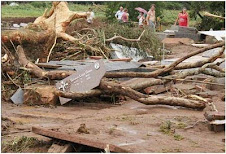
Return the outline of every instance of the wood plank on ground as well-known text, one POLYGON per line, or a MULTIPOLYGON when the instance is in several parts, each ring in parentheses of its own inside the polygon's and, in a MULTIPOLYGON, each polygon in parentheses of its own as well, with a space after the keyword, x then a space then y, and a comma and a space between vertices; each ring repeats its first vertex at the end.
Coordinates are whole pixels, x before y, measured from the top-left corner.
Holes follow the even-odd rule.
POLYGON ((73 150, 71 143, 53 143, 49 149, 48 148, 48 153, 65 153, 72 152, 72 148, 73 150))
POLYGON ((61 132, 58 132, 46 129, 47 128, 33 127, 32 128, 32 132, 40 135, 48 137, 62 140, 71 142, 88 146, 100 149, 104 149, 109 145, 110 152, 126 153, 129 152, 129 151, 114 145, 107 143, 105 143, 88 139, 81 137, 77 135, 73 135, 61 132))

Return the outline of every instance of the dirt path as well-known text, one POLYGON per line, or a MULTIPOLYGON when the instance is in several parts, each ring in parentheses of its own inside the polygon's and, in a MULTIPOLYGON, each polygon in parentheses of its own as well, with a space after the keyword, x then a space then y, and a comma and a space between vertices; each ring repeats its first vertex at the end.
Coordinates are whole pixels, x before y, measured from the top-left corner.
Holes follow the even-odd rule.
MULTIPOLYGON (((58 131, 65 132, 72 134, 77 134, 77 130, 81 124, 85 124, 91 134, 79 134, 83 137, 117 145, 133 152, 224 152, 224 147, 225 143, 221 140, 225 138, 224 132, 216 133, 209 131, 203 115, 206 109, 203 111, 197 111, 173 107, 163 106, 147 106, 131 100, 129 100, 120 105, 86 103, 77 103, 75 102, 66 106, 59 106, 54 108, 27 106, 17 106, 7 102, 2 102, 2 116, 7 117, 16 123, 13 126, 9 127, 8 131, 29 130, 33 126, 49 128, 53 128, 58 131), (165 129, 164 125, 170 122, 171 126, 170 132, 162 133, 165 129), (201 121, 191 129, 185 129, 185 127, 194 125, 197 121, 201 121)), ((24 135, 37 137, 38 135, 28 132, 18 133, 3 136, 2 139, 4 141, 12 139, 15 137, 24 135)), ((213 100, 219 111, 224 111, 224 104, 217 95, 213 100)), ((40 135, 39 139, 43 139, 40 135)))

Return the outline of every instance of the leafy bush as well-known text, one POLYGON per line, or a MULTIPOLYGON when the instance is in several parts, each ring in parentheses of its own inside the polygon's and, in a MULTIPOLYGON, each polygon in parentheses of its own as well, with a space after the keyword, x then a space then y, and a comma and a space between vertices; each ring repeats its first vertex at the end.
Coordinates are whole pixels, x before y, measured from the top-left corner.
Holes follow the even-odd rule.
POLYGON ((213 30, 218 30, 225 27, 225 20, 220 20, 216 18, 209 17, 203 16, 201 11, 207 11, 213 14, 223 16, 224 18, 225 14, 225 2, 223 1, 208 1, 204 2, 189 2, 191 11, 190 14, 190 16, 196 19, 198 16, 202 18, 202 19, 201 23, 197 25, 197 28, 200 30, 208 30, 211 28, 215 29, 213 30))
MULTIPOLYGON (((131 42, 118 39, 113 40, 113 43, 119 44, 130 47, 136 48, 140 50, 148 53, 152 55, 156 59, 160 59, 161 57, 161 52, 160 48, 161 44, 157 37, 155 33, 153 33, 151 29, 148 26, 147 28, 146 26, 145 31, 139 42, 131 42)), ((143 29, 129 25, 125 24, 121 24, 116 22, 116 23, 107 24, 106 26, 100 29, 97 29, 98 32, 100 37, 103 36, 103 32, 105 36, 105 38, 110 38, 114 36, 115 34, 118 35, 122 36, 126 38, 132 39, 136 39, 140 36, 143 31, 143 29)), ((143 55, 145 53, 136 53, 139 55, 143 55)))
POLYGON ((184 7, 183 3, 179 2, 175 2, 171 1, 169 2, 164 2, 165 9, 174 10, 180 10, 184 7))
POLYGON ((30 2, 31 5, 36 8, 42 8, 45 7, 43 8, 51 7, 51 2, 39 1, 34 1, 30 2))

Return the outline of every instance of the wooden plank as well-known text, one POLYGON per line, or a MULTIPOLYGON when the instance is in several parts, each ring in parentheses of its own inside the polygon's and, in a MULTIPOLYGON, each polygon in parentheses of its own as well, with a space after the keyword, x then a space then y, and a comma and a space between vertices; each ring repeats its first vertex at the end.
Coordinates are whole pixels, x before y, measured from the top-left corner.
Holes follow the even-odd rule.
POLYGON ((100 149, 105 149, 109 144, 109 148, 111 152, 125 153, 130 152, 126 150, 117 146, 110 144, 97 141, 84 138, 77 135, 73 135, 60 132, 58 132, 50 130, 44 128, 36 127, 32 127, 32 132, 37 134, 52 138, 63 140, 71 142, 88 146, 93 147, 100 149))
POLYGON ((71 143, 61 144, 61 145, 57 143, 53 143, 49 149, 48 148, 48 153, 65 153, 72 152, 72 148, 73 150, 71 143))

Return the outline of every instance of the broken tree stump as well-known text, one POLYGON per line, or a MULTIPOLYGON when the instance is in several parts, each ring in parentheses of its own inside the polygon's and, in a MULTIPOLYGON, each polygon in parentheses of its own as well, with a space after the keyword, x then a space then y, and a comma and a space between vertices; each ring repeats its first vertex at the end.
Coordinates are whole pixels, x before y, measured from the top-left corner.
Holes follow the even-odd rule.
POLYGON ((36 84, 38 85, 33 85, 25 87, 24 92, 24 104, 33 105, 56 105, 58 102, 58 96, 54 93, 56 90, 55 86, 49 85, 42 85, 36 84))

